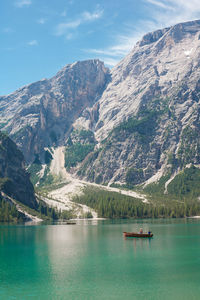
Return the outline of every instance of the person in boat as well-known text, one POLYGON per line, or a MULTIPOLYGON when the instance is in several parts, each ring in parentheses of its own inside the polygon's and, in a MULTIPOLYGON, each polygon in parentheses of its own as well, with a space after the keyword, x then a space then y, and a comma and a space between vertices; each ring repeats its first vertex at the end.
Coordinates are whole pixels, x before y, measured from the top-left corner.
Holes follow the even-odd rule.
POLYGON ((139 233, 142 234, 143 234, 143 228, 140 228, 140 229, 139 233))

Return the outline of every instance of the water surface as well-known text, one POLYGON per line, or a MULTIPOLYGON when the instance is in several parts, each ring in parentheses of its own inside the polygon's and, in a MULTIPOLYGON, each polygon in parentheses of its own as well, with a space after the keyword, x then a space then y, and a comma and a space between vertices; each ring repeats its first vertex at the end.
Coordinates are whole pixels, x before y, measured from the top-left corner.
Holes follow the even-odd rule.
POLYGON ((200 291, 200 220, 192 219, 185 220, 145 220, 89 221, 81 221, 76 225, 40 225, 36 226, 12 225, 0 225, 0 299, 71 299, 78 300, 89 299, 93 300, 98 299, 121 299, 125 300, 130 299, 199 299, 200 291), (154 239, 137 239, 133 238, 123 239, 122 231, 138 231, 140 227, 154 232, 154 239))

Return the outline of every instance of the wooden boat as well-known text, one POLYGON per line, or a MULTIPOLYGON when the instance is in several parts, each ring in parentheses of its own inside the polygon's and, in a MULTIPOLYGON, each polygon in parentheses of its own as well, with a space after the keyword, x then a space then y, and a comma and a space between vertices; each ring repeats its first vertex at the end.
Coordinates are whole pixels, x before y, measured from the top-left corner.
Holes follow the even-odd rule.
POLYGON ((142 233, 128 232, 123 232, 124 237, 132 237, 145 238, 149 238, 153 237, 153 234, 152 233, 148 234, 150 233, 142 233))

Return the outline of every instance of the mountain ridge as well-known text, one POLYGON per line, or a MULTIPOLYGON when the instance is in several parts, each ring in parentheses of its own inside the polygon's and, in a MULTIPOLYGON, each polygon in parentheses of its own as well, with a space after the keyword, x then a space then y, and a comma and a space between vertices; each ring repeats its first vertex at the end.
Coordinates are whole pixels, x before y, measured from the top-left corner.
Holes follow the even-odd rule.
POLYGON ((191 163, 198 166, 200 162, 199 151, 199 122, 200 54, 200 20, 182 23, 146 34, 135 46, 127 56, 110 71, 98 60, 79 62, 66 66, 49 80, 45 79, 18 90, 7 97, 0 97, 0 106, 2 117, 1 128, 7 131, 23 152, 28 162, 32 162, 38 157, 43 164, 46 151, 52 147, 66 146, 66 158, 73 154, 74 165, 68 164, 69 171, 82 179, 102 184, 139 184, 156 180, 167 174, 173 175, 177 170, 181 170, 191 163))
MULTIPOLYGON (((121 147, 121 153, 130 158, 130 163, 123 165, 123 158, 117 157, 113 158, 113 164, 105 168, 110 171, 115 168, 116 172, 109 176, 104 182, 111 182, 116 179, 125 183, 125 173, 123 169, 127 169, 131 167, 138 169, 150 169, 154 171, 144 176, 143 181, 146 181, 155 175, 158 180, 169 168, 167 162, 169 153, 164 156, 165 151, 172 152, 177 157, 182 137, 182 132, 187 135, 183 127, 189 126, 188 132, 194 127, 198 137, 199 135, 198 123, 199 115, 198 109, 199 98, 198 94, 199 84, 199 49, 200 20, 175 25, 163 30, 148 34, 142 40, 146 41, 148 36, 156 35, 156 38, 150 39, 150 43, 138 42, 134 48, 111 72, 112 80, 108 85, 99 102, 99 119, 96 125, 95 138, 100 142, 107 137, 109 140, 109 135, 114 128, 134 117, 140 121, 145 110, 153 111, 160 114, 163 110, 162 118, 162 122, 155 139, 159 140, 162 132, 169 136, 167 140, 163 136, 163 146, 158 144, 151 149, 144 150, 140 144, 138 151, 141 153, 144 152, 143 161, 138 162, 138 157, 137 150, 135 157, 131 158, 130 155, 130 150, 124 151, 124 147, 121 147), (143 162, 148 160, 154 150, 153 164, 149 166, 143 162), (118 177, 119 169, 122 170, 123 176, 118 177), (157 173, 159 170, 163 170, 158 177, 157 173), (172 116, 178 120, 169 120, 172 116), (160 156, 157 162, 156 155, 160 156)), ((114 148, 107 154, 112 157, 111 152, 115 153, 119 152, 120 145, 114 147, 115 142, 110 141, 114 148)), ((196 159, 192 159, 186 162, 192 162, 198 165, 199 161, 198 151, 196 148, 196 159)), ((127 147, 132 144, 133 152, 138 142, 127 140, 127 147)), ((75 125, 78 127, 85 123, 84 118, 76 121, 75 125)), ((104 166, 110 164, 110 159, 108 159, 108 163, 104 162, 107 158, 103 155, 104 166)), ((100 163, 98 165, 94 165, 89 169, 100 169, 100 163)), ((200 147, 196 136, 196 147, 200 147)), ((149 122, 154 121, 149 119, 149 122)))
POLYGON ((99 60, 92 60, 83 62, 77 62, 71 65, 66 66, 53 77, 50 79, 46 79, 28 85, 7 96, 0 97, 1 117, 1 122, 0 127, 9 134, 23 152, 27 161, 33 161, 35 155, 39 154, 40 156, 44 155, 44 148, 49 146, 56 145, 65 140, 73 122, 81 113, 86 106, 90 107, 94 103, 95 103, 100 95, 102 90, 109 80, 109 72, 99 60))

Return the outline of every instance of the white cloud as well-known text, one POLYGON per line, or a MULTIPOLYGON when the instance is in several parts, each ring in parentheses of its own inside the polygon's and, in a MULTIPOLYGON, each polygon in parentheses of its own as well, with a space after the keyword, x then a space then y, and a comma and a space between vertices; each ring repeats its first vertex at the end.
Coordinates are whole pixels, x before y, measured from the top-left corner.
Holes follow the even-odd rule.
POLYGON ((23 6, 28 6, 32 4, 32 1, 30 0, 17 0, 15 3, 16 6, 20 8, 25 7, 23 6))
POLYGON ((182 0, 142 0, 149 5, 149 16, 151 16, 151 21, 145 20, 146 21, 141 21, 137 24, 136 28, 134 24, 127 34, 119 35, 115 37, 115 43, 105 48, 101 49, 87 49, 83 51, 87 52, 92 53, 97 57, 104 61, 107 65, 112 66, 116 65, 120 60, 132 50, 137 41, 141 39, 143 35, 149 32, 166 27, 174 25, 181 22, 184 22, 200 18, 200 0, 188 0, 190 1, 182 0))
POLYGON ((82 17, 83 20, 87 21, 91 21, 101 18, 103 14, 103 10, 98 10, 98 11, 91 13, 87 11, 83 12, 82 17))
POLYGON ((129 52, 130 52, 133 47, 135 44, 135 39, 129 39, 129 41, 127 37, 127 42, 125 45, 124 43, 113 46, 103 49, 90 49, 84 50, 84 52, 91 53, 93 54, 101 60, 105 62, 105 64, 109 65, 110 66, 115 66, 121 59, 123 57, 129 52))
POLYGON ((85 50, 85 51, 99 55, 115 57, 120 57, 126 55, 133 47, 138 40, 138 39, 134 37, 124 36, 120 36, 119 39, 118 44, 108 47, 104 49, 89 49, 85 50))
POLYGON ((157 26, 158 27, 168 26, 173 25, 177 23, 182 22, 193 20, 200 17, 200 1, 198 0, 188 0, 190 1, 182 0, 146 0, 146 3, 149 3, 153 5, 153 8, 152 15, 157 26), (155 8, 159 6, 159 11, 155 8))
POLYGON ((104 61, 105 65, 109 66, 110 67, 114 67, 116 65, 118 65, 116 64, 120 61, 117 59, 107 57, 103 58, 105 59, 101 59, 104 61))
MULTIPOLYGON (((106 48, 100 49, 89 49, 83 50, 84 52, 91 53, 101 60, 105 62, 105 64, 106 64, 112 67, 116 65, 120 60, 132 50, 138 40, 139 40, 143 37, 142 36, 147 32, 140 29, 140 24, 139 27, 135 28, 134 32, 131 32, 126 35, 120 35, 116 36, 116 42, 112 45, 106 48)), ((146 27, 147 27, 151 26, 147 22, 146 27)))
POLYGON ((38 45, 38 41, 36 40, 32 40, 28 42, 27 45, 30 46, 37 46, 38 45))
POLYGON ((87 11, 83 12, 78 18, 72 21, 58 24, 55 29, 55 35, 60 36, 64 35, 67 37, 70 33, 69 31, 77 28, 81 25, 87 22, 91 22, 96 20, 102 17, 103 13, 103 10, 98 10, 91 13, 87 11))
POLYGON ((174 10, 174 8, 172 6, 168 5, 161 1, 153 0, 145 0, 148 2, 161 8, 172 10, 174 10))
POLYGON ((76 20, 74 21, 65 23, 61 23, 57 25, 55 33, 58 36, 66 35, 68 34, 68 30, 70 29, 74 29, 78 27, 81 23, 81 20, 76 20))
POLYGON ((171 4, 172 5, 174 4, 180 8, 183 8, 185 11, 185 9, 189 9, 190 13, 200 9, 200 4, 199 0, 192 0, 188 1, 182 0, 166 0, 166 2, 171 4))

